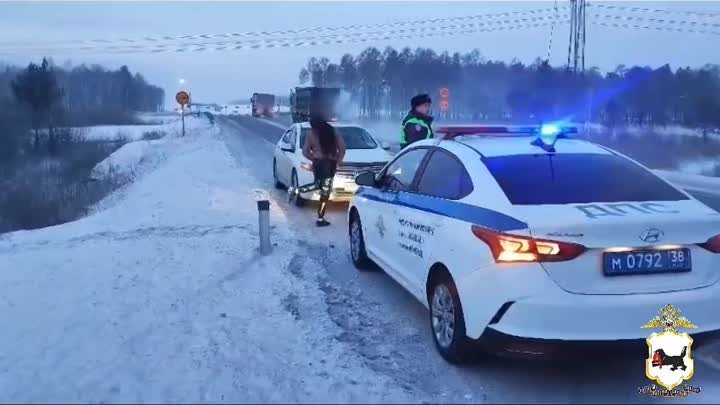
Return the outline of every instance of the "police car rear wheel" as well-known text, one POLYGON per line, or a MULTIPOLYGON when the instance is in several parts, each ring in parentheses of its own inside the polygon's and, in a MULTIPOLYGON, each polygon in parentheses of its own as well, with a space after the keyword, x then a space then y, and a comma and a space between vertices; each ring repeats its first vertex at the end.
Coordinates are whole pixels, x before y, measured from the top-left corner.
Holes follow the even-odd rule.
POLYGON ((429 299, 431 329, 436 348, 444 359, 449 362, 455 364, 467 362, 473 353, 470 340, 467 338, 462 308, 454 282, 449 275, 443 275, 434 282, 429 299))
POLYGON ((364 239, 361 222, 359 216, 356 211, 352 212, 349 227, 349 236, 350 240, 351 256, 354 266, 359 270, 363 270, 363 271, 371 269, 372 264, 370 260, 367 256, 367 253, 365 248, 364 239))

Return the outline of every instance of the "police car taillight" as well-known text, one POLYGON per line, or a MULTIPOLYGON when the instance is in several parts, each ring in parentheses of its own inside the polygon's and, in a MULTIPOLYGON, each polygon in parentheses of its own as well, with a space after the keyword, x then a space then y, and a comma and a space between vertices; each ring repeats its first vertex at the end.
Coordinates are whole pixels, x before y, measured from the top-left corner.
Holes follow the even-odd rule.
POLYGON ((571 260, 577 257, 585 251, 587 247, 577 244, 557 241, 537 239, 523 236, 507 234, 488 229, 480 226, 472 226, 472 233, 488 245, 497 263, 520 262, 554 262, 571 260))
POLYGON ((705 248, 705 249, 714 253, 720 253, 720 235, 716 235, 704 243, 700 244, 701 247, 705 248))

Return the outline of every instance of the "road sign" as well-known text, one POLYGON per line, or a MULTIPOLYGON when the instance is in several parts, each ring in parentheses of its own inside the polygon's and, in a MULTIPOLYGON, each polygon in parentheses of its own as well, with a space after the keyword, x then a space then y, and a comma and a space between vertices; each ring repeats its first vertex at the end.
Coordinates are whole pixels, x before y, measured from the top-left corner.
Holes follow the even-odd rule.
POLYGON ((182 106, 189 104, 190 100, 190 97, 188 93, 184 91, 179 91, 176 95, 176 101, 182 106))
POLYGON ((449 99, 449 89, 447 88, 441 88, 440 91, 440 95, 441 99, 449 99))
POLYGON ((441 99, 439 103, 440 109, 441 111, 446 112, 449 110, 449 100, 445 99, 441 99))

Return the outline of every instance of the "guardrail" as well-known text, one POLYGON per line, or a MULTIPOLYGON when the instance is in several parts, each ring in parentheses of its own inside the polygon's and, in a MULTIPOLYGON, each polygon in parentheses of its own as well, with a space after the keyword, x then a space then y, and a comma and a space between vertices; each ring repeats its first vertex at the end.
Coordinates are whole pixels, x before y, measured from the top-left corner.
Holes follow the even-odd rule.
POLYGON ((687 191, 693 191, 716 195, 720 196, 720 178, 683 173, 674 171, 658 170, 654 170, 655 173, 666 180, 687 191))

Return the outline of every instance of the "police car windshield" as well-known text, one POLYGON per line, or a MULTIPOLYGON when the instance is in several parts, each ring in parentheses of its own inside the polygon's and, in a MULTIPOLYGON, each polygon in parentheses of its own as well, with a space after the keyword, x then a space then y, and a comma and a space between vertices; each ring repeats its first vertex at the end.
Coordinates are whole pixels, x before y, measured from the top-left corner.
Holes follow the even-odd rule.
POLYGON ((687 200, 688 197, 674 189, 655 175, 627 159, 616 155, 590 154, 548 154, 500 156, 482 158, 484 162, 512 204, 517 205, 561 204, 603 202, 654 201, 670 201, 687 200))
MULTIPOLYGON (((342 136, 346 145, 346 149, 374 149, 378 147, 377 144, 367 131, 359 127, 334 127, 338 134, 342 136)), ((303 128, 301 134, 300 141, 300 145, 304 145, 305 139, 310 130, 309 128, 303 128)))

